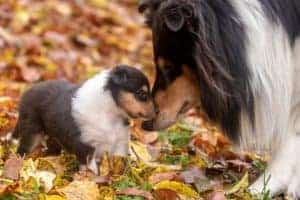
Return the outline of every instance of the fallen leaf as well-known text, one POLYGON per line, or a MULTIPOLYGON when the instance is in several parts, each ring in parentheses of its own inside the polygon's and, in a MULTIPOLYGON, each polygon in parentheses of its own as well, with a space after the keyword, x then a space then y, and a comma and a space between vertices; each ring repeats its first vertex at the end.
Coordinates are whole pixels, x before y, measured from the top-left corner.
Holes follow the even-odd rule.
POLYGON ((66 198, 59 195, 52 195, 42 194, 44 195, 39 195, 39 200, 66 200, 66 198))
POLYGON ((53 172, 43 171, 37 171, 35 175, 35 177, 38 181, 38 182, 44 186, 44 188, 45 192, 49 192, 53 187, 54 185, 54 181, 56 177, 56 174, 52 173, 53 172))
POLYGON ((234 185, 230 189, 226 191, 226 195, 229 195, 237 192, 241 190, 246 189, 249 185, 249 178, 248 173, 246 173, 241 180, 234 185))
POLYGON ((194 183, 198 180, 205 177, 205 175, 204 171, 199 168, 195 167, 190 167, 190 168, 182 172, 181 172, 179 176, 183 179, 185 183, 189 183, 190 184, 194 183))
POLYGON ((144 162, 149 162, 153 159, 152 158, 147 149, 147 146, 144 144, 140 142, 135 141, 131 141, 129 147, 130 145, 130 154, 132 155, 133 159, 140 159, 144 162))
POLYGON ((36 81, 40 80, 41 76, 41 75, 40 71, 36 68, 32 67, 22 67, 21 72, 22 76, 24 80, 30 83, 36 82, 36 81))
POLYGON ((156 173, 151 175, 148 179, 148 180, 151 184, 155 184, 160 182, 163 181, 170 180, 174 180, 178 175, 178 173, 176 172, 166 172, 162 173, 156 173))
POLYGON ((198 198, 199 196, 199 194, 190 186, 183 183, 172 181, 163 181, 157 184, 153 187, 155 190, 158 189, 168 189, 177 192, 179 194, 189 197, 194 198, 198 198))
POLYGON ((92 181, 86 180, 82 181, 74 181, 65 187, 60 189, 58 189, 58 192, 62 194, 66 197, 67 200, 98 200, 99 198, 99 190, 96 183, 92 181))
POLYGON ((209 196, 208 200, 226 200, 226 199, 224 191, 215 191, 210 195, 209 196))
POLYGON ((93 181, 98 184, 102 185, 103 184, 109 184, 111 181, 111 177, 107 176, 97 176, 93 178, 93 181))
POLYGON ((159 200, 180 200, 179 195, 178 197, 177 193, 172 190, 166 189, 158 189, 154 191, 155 198, 159 200))
POLYGON ((113 200, 115 199, 115 195, 114 190, 110 187, 103 186, 99 188, 99 200, 113 200))
POLYGON ((116 194, 123 195, 135 196, 139 196, 143 197, 148 200, 154 200, 154 199, 151 193, 150 192, 135 188, 126 188, 128 189, 118 190, 116 193, 116 194))
POLYGON ((101 176, 108 176, 111 170, 110 161, 110 159, 108 153, 104 153, 102 156, 101 162, 99 164, 99 172, 101 176))
POLYGON ((17 180, 19 179, 20 171, 22 167, 23 159, 22 159, 18 157, 14 156, 5 161, 3 173, 3 177, 8 179, 17 180))

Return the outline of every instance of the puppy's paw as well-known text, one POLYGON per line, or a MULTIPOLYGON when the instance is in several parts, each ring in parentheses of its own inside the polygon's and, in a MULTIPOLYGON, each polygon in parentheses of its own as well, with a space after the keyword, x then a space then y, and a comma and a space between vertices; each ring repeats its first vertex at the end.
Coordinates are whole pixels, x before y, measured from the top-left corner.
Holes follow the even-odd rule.
POLYGON ((95 175, 99 175, 99 171, 96 160, 94 159, 92 159, 92 161, 91 159, 87 165, 81 164, 79 167, 80 171, 90 171, 94 173, 95 175))
POLYGON ((99 173, 99 171, 96 160, 94 158, 88 163, 87 168, 92 171, 95 175, 98 175, 99 173))

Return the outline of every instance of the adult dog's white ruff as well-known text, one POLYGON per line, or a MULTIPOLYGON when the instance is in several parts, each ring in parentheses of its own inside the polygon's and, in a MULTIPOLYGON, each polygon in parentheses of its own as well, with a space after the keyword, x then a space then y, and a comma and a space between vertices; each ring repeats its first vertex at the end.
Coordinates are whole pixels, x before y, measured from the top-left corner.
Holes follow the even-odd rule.
MULTIPOLYGON (((297 41, 294 50, 291 46, 285 29, 279 24, 275 24, 269 21, 258 0, 231 0, 232 4, 237 10, 244 25, 248 40, 246 47, 247 59, 252 75, 251 84, 255 102, 255 127, 253 130, 247 115, 242 113, 241 118, 241 148, 244 150, 256 151, 259 153, 272 152, 272 159, 265 176, 272 176, 268 185, 273 195, 280 192, 288 192, 295 199, 300 197, 300 162, 299 158, 300 152, 300 52, 300 40, 297 41)), ((264 181, 262 176, 250 189, 254 192, 260 192, 263 187, 264 181)))
POLYGON ((122 109, 117 106, 113 99, 111 92, 105 88, 109 74, 109 71, 104 71, 85 82, 78 90, 72 100, 72 115, 81 131, 81 141, 94 147, 96 151, 95 154, 95 159, 90 163, 90 167, 93 171, 97 171, 96 161, 98 160, 102 153, 107 152, 113 155, 124 156, 128 156, 128 143, 130 138, 128 127, 124 125, 124 113, 122 109))

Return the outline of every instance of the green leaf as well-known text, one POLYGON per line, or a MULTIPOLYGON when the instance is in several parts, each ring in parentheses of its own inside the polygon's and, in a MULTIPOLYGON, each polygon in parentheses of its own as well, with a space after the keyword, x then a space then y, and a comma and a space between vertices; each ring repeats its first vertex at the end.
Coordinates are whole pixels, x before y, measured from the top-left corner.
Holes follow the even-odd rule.
POLYGON ((172 164, 176 165, 187 166, 189 164, 190 160, 188 155, 166 155, 164 159, 164 163, 165 162, 168 164, 172 164))
POLYGON ((143 190, 150 191, 154 188, 153 187, 150 183, 146 181, 146 182, 143 183, 141 187, 143 190))
POLYGON ((116 197, 116 200, 144 200, 144 198, 143 197, 133 196, 129 196, 124 195, 116 197))
POLYGON ((182 133, 172 132, 174 133, 170 133, 168 137, 170 143, 176 147, 179 148, 181 148, 188 145, 190 143, 191 139, 191 134, 187 133, 182 133))
POLYGON ((136 187, 137 185, 133 180, 127 177, 124 178, 114 184, 113 187, 115 189, 120 190, 129 188, 136 187))

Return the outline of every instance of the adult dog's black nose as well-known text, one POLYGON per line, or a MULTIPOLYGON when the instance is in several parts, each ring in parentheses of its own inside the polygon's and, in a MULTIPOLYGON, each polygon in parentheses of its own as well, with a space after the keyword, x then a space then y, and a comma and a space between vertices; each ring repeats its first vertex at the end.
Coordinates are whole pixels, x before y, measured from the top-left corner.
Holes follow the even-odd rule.
POLYGON ((146 130, 147 131, 153 131, 154 129, 154 120, 147 120, 149 121, 144 121, 142 124, 142 129, 146 130))

